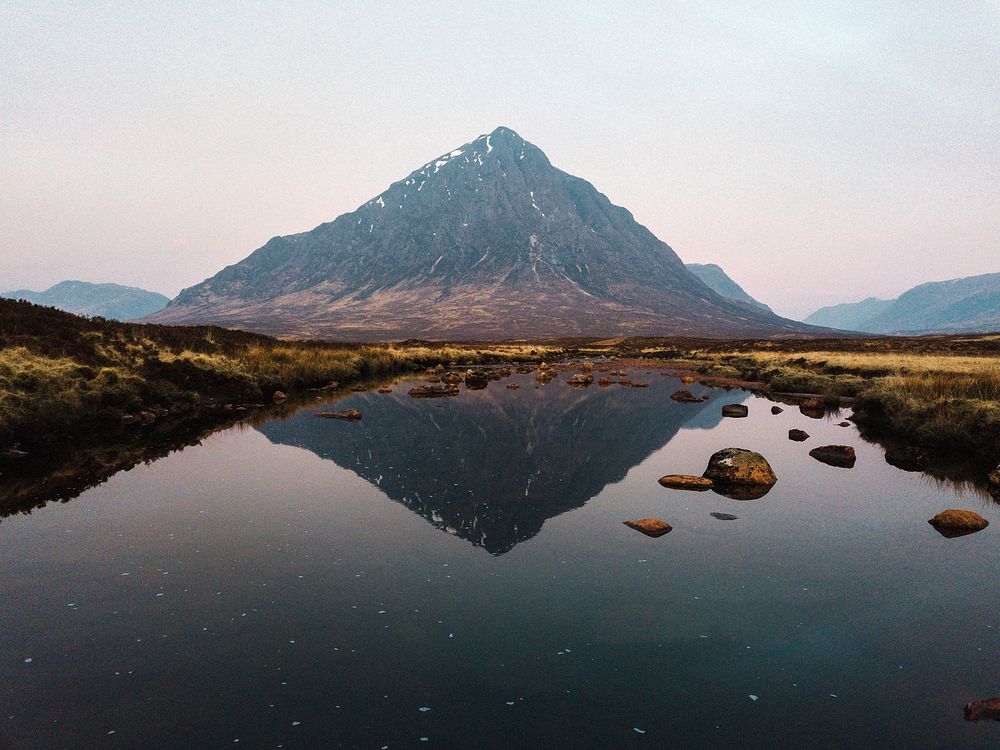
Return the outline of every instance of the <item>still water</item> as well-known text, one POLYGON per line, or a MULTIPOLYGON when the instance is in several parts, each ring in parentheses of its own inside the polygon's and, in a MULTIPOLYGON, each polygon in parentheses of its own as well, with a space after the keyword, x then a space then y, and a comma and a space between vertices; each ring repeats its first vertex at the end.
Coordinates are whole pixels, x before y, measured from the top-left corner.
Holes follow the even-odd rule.
POLYGON ((0 521, 0 748, 983 748, 1000 746, 1000 723, 963 721, 963 704, 1000 694, 1000 512, 985 496, 887 465, 882 451, 833 418, 809 419, 792 406, 772 416, 769 402, 745 392, 688 387, 711 398, 697 405, 672 402, 678 380, 639 370, 630 374, 650 387, 570 388, 562 378, 538 388, 530 375, 445 399, 411 400, 403 382, 390 394, 354 393, 333 408, 360 408, 360 423, 315 419, 313 405, 287 418, 215 433, 202 444, 124 472, 66 502, 0 521), (701 474, 712 452, 731 445, 762 452, 780 478, 768 495, 753 501, 661 488, 656 479, 667 473, 701 474), (946 540, 926 520, 949 506, 977 510, 993 523, 981 533, 946 540), (833 468, 808 457, 810 448, 831 443, 853 445, 859 456, 854 469, 833 468), (657 540, 630 530, 621 521, 648 516, 666 519, 675 529, 657 540), (722 419, 721 405, 742 402, 750 407, 747 419, 722 419), (811 433, 805 444, 787 440, 792 427, 811 433))

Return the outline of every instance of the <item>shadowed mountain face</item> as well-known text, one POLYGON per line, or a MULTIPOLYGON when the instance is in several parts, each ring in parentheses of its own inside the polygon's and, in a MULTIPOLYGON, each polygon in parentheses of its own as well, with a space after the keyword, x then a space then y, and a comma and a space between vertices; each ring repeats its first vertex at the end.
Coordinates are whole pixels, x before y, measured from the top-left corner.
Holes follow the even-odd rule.
POLYGON ((270 422, 258 428, 271 442, 304 448, 359 475, 437 526, 497 555, 536 535, 546 520, 585 503, 669 441, 683 425, 709 429, 721 420, 720 400, 732 400, 732 394, 693 387, 711 398, 699 404, 679 404, 667 398, 679 381, 654 375, 641 375, 651 386, 643 389, 616 386, 575 389, 558 380, 536 389, 532 378, 519 378, 520 390, 508 391, 502 382, 494 382, 484 391, 462 391, 458 397, 429 401, 409 398, 405 384, 390 394, 358 394, 338 403, 337 408, 357 407, 364 416, 357 424, 315 418, 310 408, 284 421, 270 422))
POLYGON ((148 319, 157 322, 212 323, 277 334, 365 339, 543 337, 628 334, 734 336, 790 334, 809 328, 718 295, 685 267, 673 250, 587 182, 553 167, 543 152, 507 128, 500 128, 429 162, 353 212, 305 233, 275 238, 241 262, 184 291, 166 309, 148 319))

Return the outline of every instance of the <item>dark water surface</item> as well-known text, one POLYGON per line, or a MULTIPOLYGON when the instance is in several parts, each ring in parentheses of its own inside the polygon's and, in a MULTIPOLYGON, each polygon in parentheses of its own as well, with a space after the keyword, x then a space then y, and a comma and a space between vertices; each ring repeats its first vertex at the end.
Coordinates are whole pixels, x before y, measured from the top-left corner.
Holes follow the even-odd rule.
POLYGON ((309 408, 283 421, 219 432, 198 446, 116 475, 72 501, 0 521, 0 748, 544 748, 984 748, 1000 746, 1000 723, 963 721, 964 703, 1000 694, 1000 512, 988 498, 886 465, 882 451, 833 419, 811 420, 792 407, 773 417, 770 403, 744 392, 711 391, 703 404, 677 404, 667 398, 679 381, 638 371, 650 388, 571 388, 559 380, 538 389, 529 375, 514 392, 501 382, 449 399, 414 400, 399 383, 392 394, 360 393, 337 403, 364 412, 360 424, 317 419, 309 408), (702 473, 712 452, 729 445, 759 450, 780 477, 770 494, 752 502, 661 488, 656 480, 665 473, 702 473), (978 510, 994 524, 978 534, 946 540, 926 520, 949 506, 978 510), (809 449, 831 442, 856 446, 856 468, 833 468, 808 457, 809 449), (620 522, 646 516, 663 518, 675 529, 660 539, 648 539, 620 522), (748 403, 749 419, 721 419, 722 403, 748 403), (813 435, 803 444, 786 439, 793 426, 813 435))

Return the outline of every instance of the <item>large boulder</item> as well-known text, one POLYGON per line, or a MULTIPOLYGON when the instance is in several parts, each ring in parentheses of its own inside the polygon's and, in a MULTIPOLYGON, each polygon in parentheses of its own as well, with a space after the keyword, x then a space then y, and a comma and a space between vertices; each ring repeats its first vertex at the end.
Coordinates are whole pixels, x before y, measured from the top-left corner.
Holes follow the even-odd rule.
POLYGON ((946 509, 936 515, 928 521, 943 537, 953 538, 977 532, 987 527, 990 523, 979 514, 973 511, 961 509, 946 509))
POLYGON ((664 521, 652 518, 643 518, 622 522, 627 526, 651 537, 659 537, 668 533, 672 530, 672 526, 664 521))
POLYGON ((821 462, 835 467, 844 468, 853 468, 856 461, 856 456, 854 448, 850 446, 838 445, 828 445, 815 448, 810 451, 808 455, 821 462))
POLYGON ((766 459, 758 453, 743 448, 726 448, 712 455, 703 476, 719 486, 714 489, 727 496, 752 499, 762 496, 776 483, 777 478, 766 459))
POLYGON ((668 488, 701 491, 707 490, 713 488, 713 481, 704 477, 688 475, 667 475, 662 477, 658 480, 661 485, 668 488))

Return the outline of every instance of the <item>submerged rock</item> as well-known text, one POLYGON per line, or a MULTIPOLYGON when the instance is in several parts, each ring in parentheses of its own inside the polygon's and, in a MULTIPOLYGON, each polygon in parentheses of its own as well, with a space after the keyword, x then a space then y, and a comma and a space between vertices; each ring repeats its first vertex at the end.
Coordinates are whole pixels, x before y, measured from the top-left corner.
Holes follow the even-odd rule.
POLYGON ((673 400, 682 403, 700 403, 708 398, 708 396, 696 396, 686 389, 679 389, 673 393, 670 397, 673 400))
POLYGON ((856 460, 856 456, 854 448, 850 446, 838 445, 828 445, 815 448, 810 451, 808 455, 821 462, 833 466, 841 468, 852 468, 855 464, 856 460))
POLYGON ((1000 698, 991 698, 989 699, 972 701, 964 706, 964 717, 966 721, 972 721, 989 720, 1000 721, 1000 698))
POLYGON ((459 395, 459 388, 457 384, 432 384, 416 386, 410 389, 409 395, 414 398, 431 398, 438 397, 455 396, 459 395))
POLYGON ((704 477, 689 475, 665 475, 658 480, 662 486, 674 489, 682 489, 700 491, 711 489, 713 485, 713 481, 704 477))
POLYGON ((732 514, 721 512, 711 512, 710 516, 719 520, 738 520, 738 516, 732 514))
POLYGON ((377 392, 381 394, 387 394, 392 393, 392 388, 388 387, 381 387, 377 389, 377 392))
POLYGON ((648 387, 648 383, 642 382, 638 382, 634 381, 632 382, 631 383, 631 387, 636 388, 644 388, 648 387))
POLYGON ((730 497, 730 491, 737 495, 751 495, 762 496, 776 483, 777 478, 768 462, 761 454, 743 448, 726 448, 712 455, 703 476, 719 486, 715 490, 730 497), (755 488, 748 493, 744 488, 755 488), (761 489, 765 490, 761 494, 756 494, 761 489))
POLYGON ((672 530, 672 526, 664 521, 652 518, 643 518, 622 522, 627 526, 651 537, 659 537, 668 533, 672 530))
POLYGON ((802 414, 811 418, 820 419, 824 417, 826 413, 826 408, 822 399, 818 398, 809 398, 802 401, 799 405, 799 409, 802 414))
POLYGON ((490 379, 489 375, 483 371, 468 371, 465 377, 465 384, 468 389, 478 390, 486 388, 490 379))
POLYGON ((722 406, 722 416, 726 417, 743 418, 748 416, 748 407, 743 404, 729 404, 722 406))
POLYGON ((358 409, 352 408, 341 410, 322 411, 315 412, 316 417, 331 419, 337 419, 351 421, 359 421, 362 417, 361 413, 358 409))
POLYGON ((790 429, 788 432, 788 438, 793 441, 801 442, 806 440, 810 437, 809 434, 802 430, 798 429, 790 429))
POLYGON ((520 388, 520 385, 516 382, 511 382, 506 385, 506 388, 510 390, 515 390, 520 388))
POLYGON ((614 381, 607 377, 601 376, 597 381, 598 385, 602 387, 606 387, 612 385, 614 381))
POLYGON ((784 410, 780 407, 774 404, 771 408, 771 412, 774 416, 775 415, 782 413, 784 410))
POLYGON ((904 471, 917 472, 921 471, 929 464, 929 458, 925 449, 915 446, 889 446, 885 452, 885 462, 904 471))
POLYGON ((961 509, 946 509, 936 515, 928 521, 939 533, 948 538, 953 538, 977 532, 987 527, 990 523, 979 514, 973 511, 961 509))

